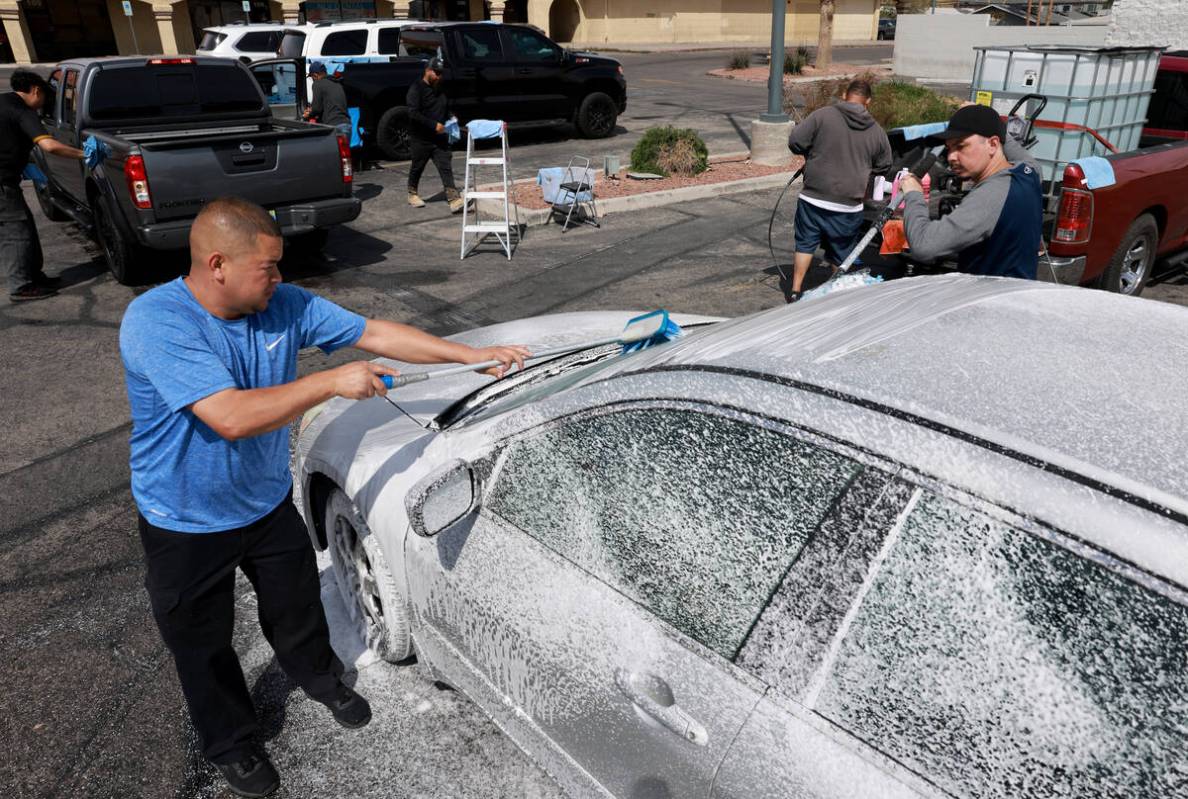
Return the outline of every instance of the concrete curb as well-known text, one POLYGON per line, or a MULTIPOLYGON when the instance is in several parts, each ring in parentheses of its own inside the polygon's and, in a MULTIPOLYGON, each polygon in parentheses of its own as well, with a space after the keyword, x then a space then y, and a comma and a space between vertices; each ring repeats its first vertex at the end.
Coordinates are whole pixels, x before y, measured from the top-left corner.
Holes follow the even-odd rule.
MULTIPOLYGON (((756 178, 745 178, 739 180, 684 187, 635 195, 598 200, 599 219, 611 214, 666 206, 691 201, 781 186, 788 181, 794 170, 785 171, 756 178)), ((548 224, 552 209, 527 209, 520 207, 518 211, 520 224, 524 227, 534 227, 548 224)), ((496 216, 502 213, 502 204, 495 200, 477 200, 478 212, 486 216, 496 216)), ((536 183, 532 179, 518 183, 536 183)))

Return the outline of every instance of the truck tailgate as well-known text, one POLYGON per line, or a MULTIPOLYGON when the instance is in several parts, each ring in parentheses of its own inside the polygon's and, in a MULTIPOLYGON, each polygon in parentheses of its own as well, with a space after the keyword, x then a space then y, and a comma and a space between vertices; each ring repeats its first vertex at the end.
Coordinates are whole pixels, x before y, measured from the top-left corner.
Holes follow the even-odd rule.
POLYGON ((161 139, 128 137, 138 145, 144 159, 156 220, 162 221, 193 216, 205 202, 220 196, 233 195, 250 200, 268 209, 319 199, 349 195, 349 188, 343 181, 336 132, 330 128, 309 125, 271 128, 263 131, 161 139))

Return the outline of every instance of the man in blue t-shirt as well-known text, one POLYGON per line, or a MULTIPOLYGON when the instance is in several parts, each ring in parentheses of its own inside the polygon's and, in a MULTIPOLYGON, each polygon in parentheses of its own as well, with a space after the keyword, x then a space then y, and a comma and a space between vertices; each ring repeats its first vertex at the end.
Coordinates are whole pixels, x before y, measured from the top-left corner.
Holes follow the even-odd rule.
POLYGON ((381 377, 398 373, 382 365, 361 361, 297 378, 297 353, 314 345, 329 353, 348 345, 381 356, 417 363, 502 361, 491 373, 500 376, 529 353, 519 345, 474 349, 398 323, 364 318, 300 288, 283 283, 277 266, 284 246, 277 223, 260 207, 235 197, 210 201, 192 224, 190 274, 149 291, 132 302, 121 323, 120 344, 132 414, 131 455, 132 486, 146 562, 146 582, 154 617, 174 659, 185 698, 206 757, 215 763, 239 796, 265 796, 279 787, 279 776, 265 754, 252 743, 257 725, 254 708, 232 643, 235 570, 241 568, 257 593, 260 625, 284 671, 311 697, 327 706, 341 725, 360 728, 370 720, 369 704, 341 681, 343 667, 331 648, 313 552, 291 498, 288 425, 306 410, 335 396, 359 400, 386 393, 381 377))

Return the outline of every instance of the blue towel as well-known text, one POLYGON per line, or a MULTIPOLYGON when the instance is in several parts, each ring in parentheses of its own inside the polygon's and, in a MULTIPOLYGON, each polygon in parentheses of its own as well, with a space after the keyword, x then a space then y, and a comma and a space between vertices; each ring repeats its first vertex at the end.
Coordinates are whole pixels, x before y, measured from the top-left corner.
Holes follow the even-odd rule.
POLYGON ((351 130, 349 146, 352 149, 357 149, 363 145, 362 134, 362 130, 360 127, 360 109, 357 107, 348 107, 348 114, 351 124, 351 130))
POLYGON ((472 138, 477 139, 486 139, 499 138, 502 133, 504 122, 497 120, 488 120, 478 119, 467 122, 467 128, 472 138))
POLYGON ((85 163, 88 168, 93 169, 104 161, 108 154, 106 146, 103 143, 92 136, 88 136, 84 140, 83 150, 85 163))
POLYGON ((445 132, 447 133, 449 142, 454 143, 460 141, 461 136, 459 123, 456 117, 450 117, 444 124, 445 132))
POLYGON ((28 163, 22 173, 24 177, 32 181, 38 187, 45 187, 48 183, 48 178, 36 164, 28 163))
POLYGON ((904 135, 906 141, 910 141, 937 134, 945 130, 948 126, 948 122, 936 122, 903 127, 901 129, 904 135))
MULTIPOLYGON (((537 182, 542 188, 542 194, 544 201, 553 204, 569 204, 573 199, 573 193, 560 188, 562 182, 573 182, 580 180, 592 186, 595 179, 593 169, 586 169, 584 175, 580 168, 576 168, 572 174, 568 174, 567 167, 548 167, 538 170, 537 182)), ((593 196, 592 190, 577 192, 577 202, 582 203, 592 202, 593 196)))
POLYGON ((1078 165, 1083 171, 1088 189, 1104 188, 1115 184, 1116 180, 1112 165, 1109 161, 1102 157, 1093 156, 1075 160, 1070 163, 1078 165))

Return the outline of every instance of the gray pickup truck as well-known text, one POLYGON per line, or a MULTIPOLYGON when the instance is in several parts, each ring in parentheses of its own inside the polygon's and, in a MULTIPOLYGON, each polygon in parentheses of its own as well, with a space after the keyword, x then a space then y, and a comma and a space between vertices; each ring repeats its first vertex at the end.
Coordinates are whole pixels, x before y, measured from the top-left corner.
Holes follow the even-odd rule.
POLYGON ((122 284, 152 280, 153 251, 184 249, 193 218, 209 199, 233 194, 258 203, 273 213, 286 237, 300 237, 303 252, 322 246, 327 227, 356 219, 362 206, 352 194, 352 167, 348 143, 330 127, 274 118, 259 84, 244 65, 234 60, 202 57, 113 57, 66 61, 57 66, 50 78, 55 94, 45 103, 43 124, 56 139, 80 148, 89 135, 104 144, 106 158, 92 169, 72 159, 47 155, 35 147, 34 159, 50 181, 36 192, 43 211, 53 221, 73 219, 97 237, 111 271, 122 284))

